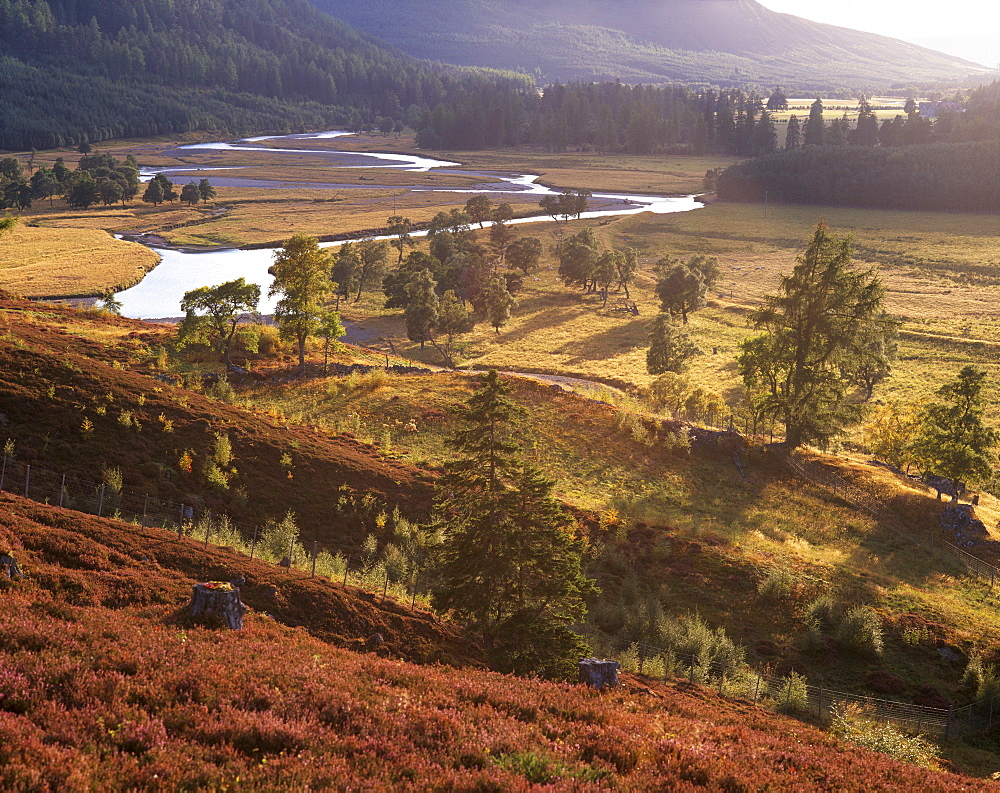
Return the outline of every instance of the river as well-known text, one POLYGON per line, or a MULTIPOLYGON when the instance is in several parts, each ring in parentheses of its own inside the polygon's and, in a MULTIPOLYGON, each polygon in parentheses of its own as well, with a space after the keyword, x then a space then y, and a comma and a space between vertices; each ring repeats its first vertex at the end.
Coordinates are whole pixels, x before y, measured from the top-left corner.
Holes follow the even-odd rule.
MULTIPOLYGON (((202 286, 218 284, 241 277, 262 287, 261 313, 272 313, 276 299, 265 296, 273 279, 267 271, 273 261, 273 249, 247 250, 232 249, 198 252, 156 248, 162 260, 140 283, 117 294, 124 316, 143 319, 174 317, 180 315, 180 303, 185 292, 202 286)), ((384 168, 414 172, 427 172, 440 169, 499 181, 486 182, 475 189, 439 188, 413 185, 410 190, 467 194, 485 193, 500 194, 542 196, 559 192, 537 183, 536 175, 460 170, 459 163, 406 154, 335 151, 307 147, 308 141, 336 138, 351 133, 332 131, 321 133, 249 138, 234 142, 201 143, 176 147, 175 152, 208 151, 266 152, 270 154, 312 155, 325 157, 333 171, 360 168, 384 168), (266 141, 283 143, 281 148, 260 145, 266 141)), ((592 198, 609 208, 582 213, 584 219, 629 215, 648 212, 662 214, 690 211, 703 207, 693 196, 661 196, 595 193, 592 198)), ((341 189, 348 185, 341 183, 299 183, 224 177, 212 179, 217 186, 246 186, 314 189, 319 188, 341 189)), ((227 167, 160 168, 165 173, 191 176, 206 171, 222 171, 227 167)), ((548 216, 515 219, 512 223, 552 222, 548 216)), ((147 179, 159 171, 145 168, 142 175, 147 179)), ((323 247, 337 246, 343 243, 324 243, 323 247)), ((399 189, 400 185, 388 185, 385 189, 399 189)), ((415 232, 413 236, 424 236, 427 232, 415 232)))

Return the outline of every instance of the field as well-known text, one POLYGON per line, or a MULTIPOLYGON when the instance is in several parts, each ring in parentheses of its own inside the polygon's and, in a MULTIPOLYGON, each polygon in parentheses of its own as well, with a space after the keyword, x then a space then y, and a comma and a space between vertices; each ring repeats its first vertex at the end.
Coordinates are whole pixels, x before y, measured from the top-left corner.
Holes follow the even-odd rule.
POLYGON ((106 232, 92 228, 50 229, 19 224, 0 243, 0 287, 28 297, 72 297, 98 294, 109 288, 122 289, 135 284, 158 263, 159 257, 149 249, 136 243, 116 240, 106 232))

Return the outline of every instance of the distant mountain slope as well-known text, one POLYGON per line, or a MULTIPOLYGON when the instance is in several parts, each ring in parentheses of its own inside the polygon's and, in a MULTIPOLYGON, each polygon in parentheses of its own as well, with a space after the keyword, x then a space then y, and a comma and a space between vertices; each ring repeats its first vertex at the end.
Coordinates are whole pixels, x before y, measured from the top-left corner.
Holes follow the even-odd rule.
POLYGON ((364 4, 348 0, 311 0, 317 7, 414 55, 452 63, 533 70, 545 80, 620 79, 631 82, 688 82, 730 86, 782 84, 791 90, 870 89, 951 80, 988 71, 984 67, 891 38, 812 22, 795 16, 775 13, 753 0, 554 0, 542 4, 528 0, 370 0, 364 4))
POLYGON ((136 0, 126 3, 97 0, 0 0, 0 149, 48 148, 119 137, 181 132, 197 129, 224 130, 234 134, 371 122, 379 116, 419 119, 421 111, 450 97, 506 78, 421 63, 318 11, 305 0, 186 0, 182 3, 136 0))

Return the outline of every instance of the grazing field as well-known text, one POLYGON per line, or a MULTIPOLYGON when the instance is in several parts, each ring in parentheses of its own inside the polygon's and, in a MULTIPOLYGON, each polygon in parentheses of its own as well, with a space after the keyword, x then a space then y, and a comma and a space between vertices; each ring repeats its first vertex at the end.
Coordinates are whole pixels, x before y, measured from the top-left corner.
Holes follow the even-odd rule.
POLYGON ((135 284, 159 262, 158 255, 140 244, 116 240, 106 232, 92 228, 52 229, 31 227, 21 223, 0 241, 0 288, 28 297, 73 297, 99 294, 109 288, 122 289, 135 284))

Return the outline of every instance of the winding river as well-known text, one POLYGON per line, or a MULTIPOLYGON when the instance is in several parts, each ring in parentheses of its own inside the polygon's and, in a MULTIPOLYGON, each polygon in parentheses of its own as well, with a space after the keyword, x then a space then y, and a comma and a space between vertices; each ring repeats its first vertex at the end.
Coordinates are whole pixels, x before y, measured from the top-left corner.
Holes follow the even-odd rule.
MULTIPOLYGON (((231 249, 203 252, 157 249, 162 262, 138 284, 117 294, 124 316, 145 319, 179 316, 183 293, 201 286, 218 284, 241 277, 261 285, 263 295, 260 310, 264 315, 272 312, 275 300, 265 296, 273 279, 267 271, 273 260, 273 249, 249 250, 231 249)), ((308 141, 337 138, 351 133, 331 131, 321 133, 249 138, 234 142, 202 143, 177 147, 173 152, 221 151, 260 152, 269 154, 310 155, 326 158, 332 171, 362 168, 383 168, 414 172, 428 172, 446 168, 450 172, 481 177, 487 181, 473 189, 460 189, 445 187, 412 186, 411 190, 463 194, 490 193, 499 195, 540 196, 559 192, 537 183, 538 175, 459 170, 459 163, 406 154, 336 151, 308 147, 308 141), (282 148, 260 145, 265 142, 281 141, 282 148)), ((595 193, 592 198, 604 208, 583 213, 581 218, 599 218, 651 212, 661 214, 691 211, 703 207, 693 196, 660 196, 595 193)), ((273 187, 310 189, 359 187, 358 183, 303 183, 223 177, 213 177, 213 184, 220 186, 273 187)), ((201 167, 160 169, 165 173, 192 176, 200 172, 232 170, 225 167, 201 167)), ((547 216, 516 219, 512 223, 552 222, 547 216)), ((159 171, 147 168, 142 175, 147 179, 159 171)), ((400 185, 386 185, 384 189, 399 189, 400 185)), ((343 244, 334 242, 322 244, 327 247, 343 244)), ((413 236, 423 236, 427 232, 415 232, 413 236)))

